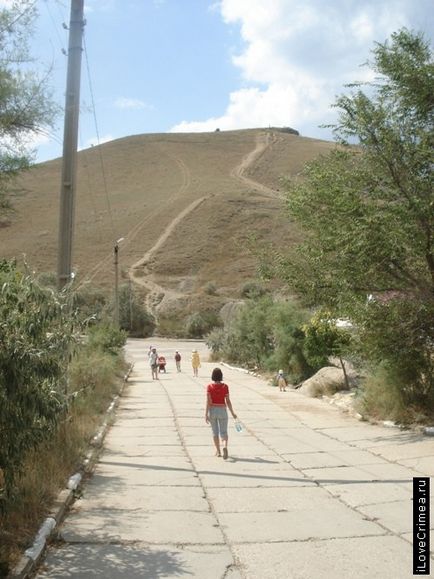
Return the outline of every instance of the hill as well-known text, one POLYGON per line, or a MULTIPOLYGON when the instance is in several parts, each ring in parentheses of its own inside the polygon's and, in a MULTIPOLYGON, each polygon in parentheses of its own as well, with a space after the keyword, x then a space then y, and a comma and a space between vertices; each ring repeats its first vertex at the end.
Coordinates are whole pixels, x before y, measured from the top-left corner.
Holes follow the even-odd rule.
MULTIPOLYGON (((255 277, 255 261, 246 249, 246 240, 252 234, 265 241, 272 241, 279 245, 293 242, 297 235, 285 213, 280 190, 282 176, 298 174, 305 162, 334 147, 333 143, 303 137, 275 130, 254 129, 210 133, 138 135, 120 139, 78 153, 78 174, 73 261, 79 285, 89 283, 112 291, 114 277, 113 248, 115 240, 123 238, 118 252, 122 280, 131 280, 146 289, 148 305, 162 314, 181 309, 187 313, 203 308, 215 308, 239 296, 240 288, 255 277), (217 292, 207 292, 206 287, 211 281, 217 292)), ((25 257, 30 267, 37 272, 56 272, 61 159, 36 165, 20 178, 14 203, 16 211, 7 226, 0 228, 0 244, 2 257, 25 257)))

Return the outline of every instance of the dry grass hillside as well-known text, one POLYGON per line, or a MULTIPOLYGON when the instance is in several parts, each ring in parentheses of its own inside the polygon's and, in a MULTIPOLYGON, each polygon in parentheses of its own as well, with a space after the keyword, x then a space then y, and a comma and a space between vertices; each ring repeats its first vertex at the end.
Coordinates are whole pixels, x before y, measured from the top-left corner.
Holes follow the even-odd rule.
MULTIPOLYGON (((198 308, 215 308, 224 302, 238 297, 244 283, 255 278, 255 262, 246 249, 246 240, 252 232, 259 238, 281 244, 291 243, 297 236, 285 214, 280 190, 282 176, 298 173, 306 161, 331 149, 334 144, 272 130, 260 129, 209 133, 136 135, 79 152, 73 263, 79 284, 88 283, 111 290, 114 281, 113 246, 116 239, 123 237, 119 252, 120 270, 125 281, 129 278, 146 291, 148 304, 162 313, 181 307, 190 312, 198 308), (211 281, 217 290, 213 296, 206 289, 211 281)), ((19 193, 14 201, 16 212, 6 227, 0 228, 1 256, 21 259, 24 254, 31 268, 38 272, 56 272, 61 160, 57 159, 33 167, 19 181, 19 193)))

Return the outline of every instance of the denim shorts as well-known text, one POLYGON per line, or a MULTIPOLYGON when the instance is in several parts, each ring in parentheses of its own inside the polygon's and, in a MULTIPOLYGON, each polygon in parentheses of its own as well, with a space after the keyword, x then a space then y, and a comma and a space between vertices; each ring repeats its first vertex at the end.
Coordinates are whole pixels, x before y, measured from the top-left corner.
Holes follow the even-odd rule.
POLYGON ((221 438, 227 438, 228 416, 226 406, 210 406, 209 411, 209 417, 212 429, 213 436, 219 436, 219 434, 221 438))

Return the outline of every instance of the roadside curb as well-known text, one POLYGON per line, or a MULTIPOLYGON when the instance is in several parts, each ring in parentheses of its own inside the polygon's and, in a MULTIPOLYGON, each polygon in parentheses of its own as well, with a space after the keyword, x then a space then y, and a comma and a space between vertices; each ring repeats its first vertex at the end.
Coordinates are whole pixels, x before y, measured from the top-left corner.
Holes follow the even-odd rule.
POLYGON ((126 384, 133 368, 131 363, 126 373, 119 393, 114 397, 107 410, 104 421, 90 442, 90 448, 80 470, 69 478, 65 489, 61 490, 54 501, 48 515, 40 527, 36 535, 31 547, 27 549, 15 567, 8 575, 8 579, 26 579, 33 572, 40 561, 45 550, 48 540, 52 537, 65 515, 67 511, 75 499, 77 490, 83 480, 83 476, 91 473, 97 462, 102 444, 111 424, 111 420, 116 410, 126 384))

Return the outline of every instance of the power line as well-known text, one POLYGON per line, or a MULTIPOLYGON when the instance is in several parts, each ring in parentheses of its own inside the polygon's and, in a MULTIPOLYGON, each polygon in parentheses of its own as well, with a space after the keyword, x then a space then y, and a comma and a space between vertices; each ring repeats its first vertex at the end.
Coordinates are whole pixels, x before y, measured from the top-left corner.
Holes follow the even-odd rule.
POLYGON ((62 51, 65 50, 65 46, 67 46, 67 38, 63 39, 62 38, 59 31, 58 27, 59 25, 56 21, 54 17, 50 8, 49 2, 48 0, 44 0, 44 4, 56 34, 57 38, 59 42, 60 48, 62 51))
POLYGON ((103 181, 103 186, 110 220, 113 238, 114 239, 116 238, 115 234, 115 230, 110 200, 108 195, 108 191, 106 175, 100 139, 100 137, 97 120, 95 102, 91 78, 88 55, 86 41, 86 37, 84 34, 83 39, 84 51, 90 95, 92 104, 92 110, 97 140, 99 158, 103 181))

